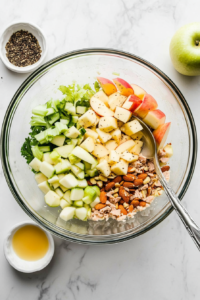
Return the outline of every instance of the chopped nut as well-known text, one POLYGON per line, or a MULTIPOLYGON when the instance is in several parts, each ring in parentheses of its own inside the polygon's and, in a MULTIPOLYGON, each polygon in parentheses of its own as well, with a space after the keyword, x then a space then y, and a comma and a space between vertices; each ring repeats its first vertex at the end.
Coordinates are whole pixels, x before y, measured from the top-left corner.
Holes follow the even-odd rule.
POLYGON ((147 194, 147 190, 143 190, 141 191, 144 199, 145 197, 146 199, 147 194))
POLYGON ((119 206, 117 202, 116 207, 117 210, 119 206))
POLYGON ((150 181, 151 180, 149 176, 148 176, 143 180, 143 184, 148 184, 150 181))
POLYGON ((118 193, 113 194, 114 197, 117 198, 119 196, 118 193))
POLYGON ((144 171, 148 171, 150 169, 147 167, 148 166, 144 167, 144 171))
POLYGON ((120 183, 115 183, 115 187, 120 187, 120 183))
POLYGON ((124 181, 123 180, 120 184, 120 186, 123 185, 124 181))
POLYGON ((92 179, 91 177, 90 182, 95 185, 96 183, 96 181, 93 177, 92 179))
POLYGON ((97 176, 93 178, 96 180, 100 180, 99 176, 97 176))
POLYGON ((99 175, 99 179, 102 181, 107 182, 109 180, 107 178, 102 175, 99 175))
POLYGON ((129 206, 129 204, 125 202, 123 204, 124 208, 128 208, 129 206))
POLYGON ((120 188, 116 188, 114 191, 114 193, 118 193, 119 189, 120 188))
POLYGON ((103 187, 103 182, 102 181, 98 181, 96 182, 97 184, 100 188, 103 187))

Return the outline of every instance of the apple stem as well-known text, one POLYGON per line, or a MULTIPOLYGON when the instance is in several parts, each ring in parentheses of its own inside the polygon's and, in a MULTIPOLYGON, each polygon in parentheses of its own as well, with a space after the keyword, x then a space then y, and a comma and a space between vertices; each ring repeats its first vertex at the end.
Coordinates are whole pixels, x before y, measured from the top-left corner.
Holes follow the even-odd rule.
POLYGON ((196 40, 195 44, 197 45, 195 46, 199 46, 199 42, 200 44, 199 40, 196 40))

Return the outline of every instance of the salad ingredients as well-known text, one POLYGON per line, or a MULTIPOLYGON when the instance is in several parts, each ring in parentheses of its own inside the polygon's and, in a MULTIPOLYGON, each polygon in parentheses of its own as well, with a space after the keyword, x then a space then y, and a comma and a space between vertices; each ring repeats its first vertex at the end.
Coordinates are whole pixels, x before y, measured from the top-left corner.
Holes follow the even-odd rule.
POLYGON ((145 209, 154 198, 162 193, 162 188, 156 176, 153 162, 140 154, 143 146, 143 126, 133 117, 136 113, 152 128, 159 152, 159 160, 166 178, 169 179, 169 168, 166 164, 173 153, 171 144, 164 146, 171 123, 165 123, 166 116, 158 109, 156 100, 137 85, 131 85, 118 77, 114 81, 119 91, 110 80, 98 77, 99 82, 103 90, 100 90, 99 84, 95 81, 93 90, 88 84, 81 86, 75 83, 69 86, 59 86, 63 96, 63 100, 50 100, 45 104, 39 105, 32 110, 31 125, 31 132, 21 148, 21 152, 32 169, 36 173, 35 178, 39 188, 44 194, 45 202, 49 207, 61 207, 60 219, 67 221, 74 217, 84 221, 90 218, 94 220, 105 219, 112 217, 122 221, 124 217, 132 217, 138 210, 145 209))

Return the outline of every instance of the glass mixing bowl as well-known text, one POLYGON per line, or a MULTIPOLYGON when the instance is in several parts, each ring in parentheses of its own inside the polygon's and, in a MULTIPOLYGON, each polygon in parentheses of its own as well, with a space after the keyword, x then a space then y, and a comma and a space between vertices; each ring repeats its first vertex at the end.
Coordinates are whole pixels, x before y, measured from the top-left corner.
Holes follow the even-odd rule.
POLYGON ((51 99, 57 99, 61 97, 61 92, 57 90, 60 85, 69 85, 75 80, 78 84, 93 83, 98 75, 109 78, 118 76, 145 89, 149 94, 153 95, 158 102, 160 109, 166 113, 167 120, 172 122, 170 133, 167 140, 173 144, 174 154, 170 160, 171 172, 170 184, 180 199, 182 199, 190 183, 195 167, 197 151, 197 140, 194 120, 187 102, 175 84, 160 70, 148 62, 131 54, 111 49, 84 49, 64 54, 46 63, 28 77, 16 92, 7 110, 3 123, 1 139, 1 153, 3 169, 8 185, 14 197, 18 203, 28 215, 45 229, 60 237, 74 242, 95 244, 116 243, 133 238, 149 230, 167 217, 173 209, 165 194, 156 198, 150 207, 144 211, 137 214, 134 219, 123 222, 118 222, 114 220, 93 222, 89 221, 85 222, 77 220, 65 222, 59 218, 60 208, 49 208, 44 201, 44 196, 38 188, 33 174, 20 153, 20 149, 30 130, 30 120, 32 108, 51 99))

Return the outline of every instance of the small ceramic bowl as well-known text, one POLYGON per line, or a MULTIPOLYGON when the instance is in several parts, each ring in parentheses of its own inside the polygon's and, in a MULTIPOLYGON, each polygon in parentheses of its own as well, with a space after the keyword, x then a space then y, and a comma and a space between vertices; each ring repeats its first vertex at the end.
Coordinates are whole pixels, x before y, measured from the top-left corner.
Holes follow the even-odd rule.
POLYGON ((50 262, 53 256, 55 247, 54 245, 54 241, 52 237, 49 233, 45 231, 34 222, 32 221, 25 221, 20 223, 19 223, 12 228, 9 232, 5 240, 4 245, 4 253, 7 260, 10 264, 13 267, 17 270, 21 272, 28 273, 39 271, 46 267, 50 262), (43 230, 47 237, 49 242, 49 248, 47 252, 44 257, 38 260, 34 261, 29 261, 21 259, 15 252, 12 246, 12 242, 13 236, 17 230, 26 225, 33 225, 38 227, 42 230, 43 230))
POLYGON ((3 62, 7 68, 15 72, 20 73, 26 73, 31 72, 40 66, 44 60, 45 57, 47 52, 47 45, 46 38, 43 32, 38 26, 34 24, 29 22, 25 22, 21 21, 22 22, 13 23, 6 27, 3 31, 0 37, 0 57, 3 62), (40 45, 42 51, 41 56, 41 58, 34 64, 29 66, 23 67, 18 67, 12 64, 8 59, 6 55, 6 51, 5 47, 11 36, 14 32, 18 31, 20 30, 25 30, 33 34, 37 39, 40 45))

